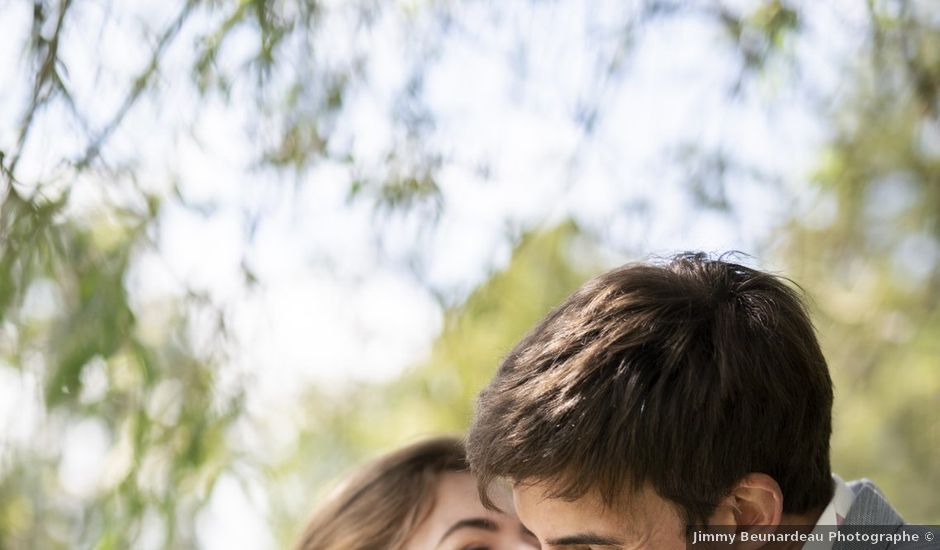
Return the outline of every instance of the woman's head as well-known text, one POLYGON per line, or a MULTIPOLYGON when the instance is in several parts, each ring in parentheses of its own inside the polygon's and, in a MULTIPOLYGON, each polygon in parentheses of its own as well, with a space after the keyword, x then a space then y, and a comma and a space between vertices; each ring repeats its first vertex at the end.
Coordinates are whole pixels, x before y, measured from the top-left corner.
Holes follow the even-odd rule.
POLYGON ((382 457, 363 468, 347 481, 317 510, 307 526, 296 550, 485 550, 538 548, 535 539, 526 532, 515 517, 487 510, 480 502, 475 480, 468 470, 463 444, 457 438, 441 437, 410 445, 382 457))

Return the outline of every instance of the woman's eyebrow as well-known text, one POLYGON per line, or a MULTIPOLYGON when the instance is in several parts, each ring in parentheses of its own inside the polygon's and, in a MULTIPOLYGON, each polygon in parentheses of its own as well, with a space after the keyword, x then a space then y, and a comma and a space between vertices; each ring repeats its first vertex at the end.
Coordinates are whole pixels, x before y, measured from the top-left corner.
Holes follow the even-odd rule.
POLYGON ((458 521, 451 525, 438 542, 438 546, 449 536, 456 531, 465 528, 480 529, 493 532, 497 532, 499 528, 498 524, 491 520, 484 518, 467 518, 458 521))
POLYGON ((580 534, 570 535, 547 541, 548 546, 588 545, 615 546, 623 545, 623 541, 591 533, 582 533, 580 534))

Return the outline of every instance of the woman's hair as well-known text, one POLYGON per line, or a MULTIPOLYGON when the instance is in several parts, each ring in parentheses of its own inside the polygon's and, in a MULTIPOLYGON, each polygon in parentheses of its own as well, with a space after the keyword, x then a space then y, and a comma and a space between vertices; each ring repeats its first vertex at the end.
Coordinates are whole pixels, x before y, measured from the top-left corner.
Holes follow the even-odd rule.
POLYGON ((309 521, 295 550, 399 550, 418 526, 429 514, 434 504, 435 491, 440 478, 444 473, 468 471, 464 446, 459 439, 452 437, 438 437, 413 444, 383 456, 363 467, 339 487, 318 507, 309 521))

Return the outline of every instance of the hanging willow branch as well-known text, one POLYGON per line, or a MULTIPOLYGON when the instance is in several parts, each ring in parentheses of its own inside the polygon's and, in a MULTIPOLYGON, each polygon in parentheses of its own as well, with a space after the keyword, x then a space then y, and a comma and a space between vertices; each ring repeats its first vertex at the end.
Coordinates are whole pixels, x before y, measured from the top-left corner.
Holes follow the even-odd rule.
POLYGON ((45 53, 36 72, 36 78, 32 88, 31 99, 21 122, 16 143, 16 148, 6 168, 7 172, 12 176, 22 153, 27 138, 38 110, 50 100, 56 93, 64 90, 64 85, 58 73, 60 62, 58 55, 60 42, 66 16, 72 4, 72 0, 62 0, 59 11, 54 32, 50 39, 43 38, 39 32, 42 23, 43 15, 41 4, 34 4, 33 23, 34 42, 37 49, 45 48, 45 53))

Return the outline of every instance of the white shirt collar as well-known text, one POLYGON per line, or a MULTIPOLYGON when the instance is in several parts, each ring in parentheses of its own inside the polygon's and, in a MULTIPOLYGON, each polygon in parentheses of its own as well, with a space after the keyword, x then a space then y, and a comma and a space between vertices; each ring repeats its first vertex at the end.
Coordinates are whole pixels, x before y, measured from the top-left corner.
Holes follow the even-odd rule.
MULTIPOLYGON (((854 501, 855 495, 842 478, 837 475, 833 474, 834 496, 820 516, 812 532, 823 536, 824 540, 828 540, 828 533, 835 527, 840 526, 844 521, 854 501)), ((831 550, 832 544, 827 542, 823 544, 815 543, 804 545, 804 550, 831 550)))

